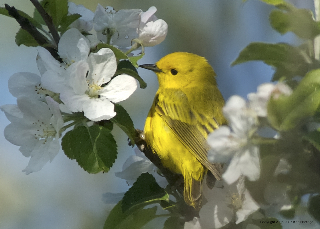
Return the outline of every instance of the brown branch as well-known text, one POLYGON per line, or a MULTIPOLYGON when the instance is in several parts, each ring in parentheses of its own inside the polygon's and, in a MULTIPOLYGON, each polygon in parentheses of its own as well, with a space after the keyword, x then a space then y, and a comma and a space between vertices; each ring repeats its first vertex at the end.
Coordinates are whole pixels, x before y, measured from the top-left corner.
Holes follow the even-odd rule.
POLYGON ((52 35, 54 40, 56 44, 56 46, 58 45, 60 38, 60 37, 56 29, 55 25, 54 25, 51 17, 47 13, 41 5, 37 0, 30 0, 38 11, 48 27, 49 30, 52 35))

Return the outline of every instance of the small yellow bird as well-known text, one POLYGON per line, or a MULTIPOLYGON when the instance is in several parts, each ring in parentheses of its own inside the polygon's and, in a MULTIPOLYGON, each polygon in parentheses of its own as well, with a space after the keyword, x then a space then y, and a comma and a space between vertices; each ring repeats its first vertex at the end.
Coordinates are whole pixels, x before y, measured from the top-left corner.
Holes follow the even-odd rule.
POLYGON ((148 64, 140 65, 140 67, 154 71, 158 77, 159 87, 152 106, 147 117, 144 129, 146 142, 159 157, 163 166, 175 173, 184 175, 184 199, 186 203, 196 209, 200 209, 201 203, 202 181, 208 170, 212 173, 217 180, 221 179, 220 165, 215 165, 210 163, 207 158, 207 153, 209 148, 206 142, 207 135, 226 122, 221 110, 224 105, 224 100, 217 86, 215 77, 216 75, 213 69, 204 58, 194 54, 183 52, 177 52, 168 55, 159 60, 156 64, 148 64))

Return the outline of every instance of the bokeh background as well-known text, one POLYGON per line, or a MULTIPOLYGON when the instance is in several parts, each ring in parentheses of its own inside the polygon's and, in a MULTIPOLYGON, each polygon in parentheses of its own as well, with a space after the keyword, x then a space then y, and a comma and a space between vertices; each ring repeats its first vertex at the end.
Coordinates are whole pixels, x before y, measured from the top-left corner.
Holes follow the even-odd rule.
MULTIPOLYGON (((249 0, 245 3, 240 0, 164 0, 160 1, 152 0, 93 0, 89 1, 73 0, 77 4, 82 4, 94 11, 98 3, 104 6, 112 6, 116 9, 133 8, 138 8, 145 11, 151 6, 156 6, 158 10, 157 17, 165 20, 169 26, 169 30, 166 40, 158 46, 146 49, 146 55, 139 63, 154 63, 166 54, 177 51, 191 52, 206 57, 218 75, 217 80, 223 95, 226 100, 232 95, 236 94, 244 97, 251 92, 255 92, 258 85, 270 81, 273 71, 270 67, 260 62, 252 62, 232 67, 230 65, 244 47, 254 41, 299 43, 292 34, 282 36, 272 30, 269 24, 268 16, 273 7, 256 0, 249 0)), ((120 130, 115 128, 114 132, 119 148, 119 155, 113 167, 108 173, 91 175, 87 173, 78 166, 76 162, 69 159, 61 151, 53 161, 45 166, 41 171, 27 175, 21 172, 28 164, 29 158, 25 158, 19 151, 17 147, 6 141, 3 135, 3 130, 9 123, 4 114, 0 111, 0 229, 38 229, 42 228, 51 229, 59 228, 72 229, 102 228, 107 215, 113 206, 105 204, 102 200, 103 194, 107 192, 125 192, 128 188, 126 182, 114 176, 114 173, 120 171, 125 160, 133 153, 133 149, 127 145, 127 138, 120 130)), ((17 72, 29 72, 38 73, 35 60, 37 52, 35 48, 17 47, 14 41, 14 37, 19 27, 15 20, 0 15, 0 105, 17 103, 15 99, 8 91, 7 83, 10 76, 17 72)), ((145 89, 138 89, 130 99, 122 103, 132 117, 136 127, 142 129, 149 109, 158 86, 156 76, 151 72, 141 69, 139 73, 149 86, 145 89)), ((30 14, 34 11, 30 1, 8 0, 0 0, 1 8, 6 3, 30 14)), ((313 0, 291 0, 290 2, 299 7, 313 9, 313 0)))

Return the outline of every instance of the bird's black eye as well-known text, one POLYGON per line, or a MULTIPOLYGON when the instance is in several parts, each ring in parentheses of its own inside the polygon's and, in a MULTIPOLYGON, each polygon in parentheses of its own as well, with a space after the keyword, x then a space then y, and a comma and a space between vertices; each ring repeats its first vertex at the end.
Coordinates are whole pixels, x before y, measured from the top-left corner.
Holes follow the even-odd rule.
POLYGON ((179 72, 175 69, 171 69, 171 74, 173 75, 177 75, 178 73, 179 72))

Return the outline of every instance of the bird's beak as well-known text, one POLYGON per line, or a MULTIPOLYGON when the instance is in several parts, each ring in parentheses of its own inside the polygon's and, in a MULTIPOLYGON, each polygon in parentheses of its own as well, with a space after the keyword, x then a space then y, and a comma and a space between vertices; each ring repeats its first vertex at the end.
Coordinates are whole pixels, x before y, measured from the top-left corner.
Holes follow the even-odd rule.
POLYGON ((155 72, 162 72, 162 70, 158 68, 155 64, 142 64, 144 65, 139 65, 139 67, 154 71, 155 72))

